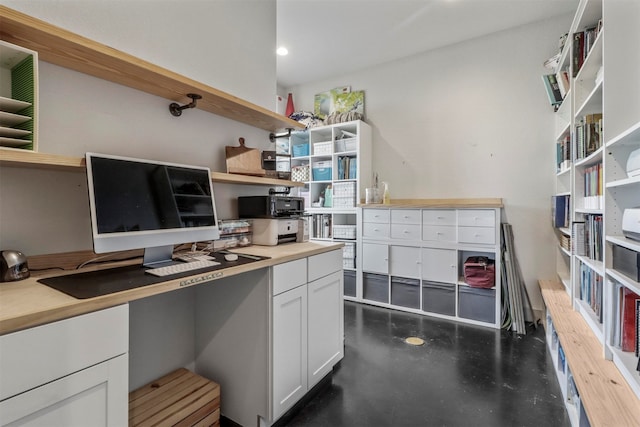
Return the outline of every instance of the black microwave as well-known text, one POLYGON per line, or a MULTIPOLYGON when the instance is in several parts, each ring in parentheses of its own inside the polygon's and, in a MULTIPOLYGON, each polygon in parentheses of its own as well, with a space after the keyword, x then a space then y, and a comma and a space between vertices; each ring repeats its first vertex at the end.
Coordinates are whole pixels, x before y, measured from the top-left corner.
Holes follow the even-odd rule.
POLYGON ((282 196, 277 196, 272 195, 268 196, 246 196, 238 197, 238 212, 239 218, 287 218, 301 216, 304 212, 304 199, 300 197, 282 196))

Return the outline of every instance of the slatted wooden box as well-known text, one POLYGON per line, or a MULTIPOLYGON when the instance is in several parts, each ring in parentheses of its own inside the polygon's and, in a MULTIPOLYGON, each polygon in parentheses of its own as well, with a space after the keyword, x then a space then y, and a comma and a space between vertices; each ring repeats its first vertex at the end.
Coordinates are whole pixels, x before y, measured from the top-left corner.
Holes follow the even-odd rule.
POLYGON ((220 389, 219 385, 186 369, 181 368, 131 392, 129 396, 129 426, 150 426, 154 425, 171 426, 219 426, 220 408, 220 389))

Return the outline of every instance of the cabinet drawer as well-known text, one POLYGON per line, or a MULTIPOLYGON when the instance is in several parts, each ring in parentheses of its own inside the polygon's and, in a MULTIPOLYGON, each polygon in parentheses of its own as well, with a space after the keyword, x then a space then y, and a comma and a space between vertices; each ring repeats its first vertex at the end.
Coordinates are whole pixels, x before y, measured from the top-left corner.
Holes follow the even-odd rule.
POLYGON ((390 214, 389 210, 383 209, 368 209, 364 208, 363 211, 363 222, 368 223, 366 222, 379 223, 389 223, 390 214))
POLYGON ((321 254, 308 257, 308 281, 310 282, 335 272, 343 270, 343 251, 341 249, 321 254))
POLYGON ((463 243, 495 244, 495 228, 491 227, 458 227, 458 242, 463 243))
POLYGON ((0 400, 7 398, 128 352, 129 328, 129 315, 128 304, 115 307, 8 334, 0 337, 0 400))
POLYGON ((391 224, 391 236, 393 239, 414 240, 420 240, 420 225, 410 224, 391 224))
POLYGON ((307 258, 296 260, 272 266, 273 288, 273 296, 307 283, 307 258))
POLYGON ((391 211, 391 224, 420 224, 421 220, 420 215, 420 210, 408 209, 395 209, 391 211))
POLYGON ((481 209, 470 209, 466 210, 458 210, 458 226, 470 226, 491 227, 495 227, 495 210, 481 209))
POLYGON ((424 225, 443 225, 456 226, 456 210, 424 210, 422 214, 422 221, 424 225))
POLYGON ((379 223, 372 223, 364 222, 363 225, 363 237, 368 238, 380 238, 385 239, 389 238, 389 226, 387 222, 387 224, 379 223))
POLYGON ((423 240, 431 241, 450 242, 456 242, 456 226, 424 225, 423 228, 423 240))

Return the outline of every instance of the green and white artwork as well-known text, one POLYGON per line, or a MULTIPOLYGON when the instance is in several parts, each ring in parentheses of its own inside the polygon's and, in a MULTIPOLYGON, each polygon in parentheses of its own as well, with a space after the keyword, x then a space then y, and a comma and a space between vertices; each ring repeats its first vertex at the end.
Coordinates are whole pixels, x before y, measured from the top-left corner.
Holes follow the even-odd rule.
POLYGON ((356 92, 345 93, 336 95, 333 101, 334 103, 334 111, 339 113, 354 112, 364 114, 364 91, 354 91, 356 92))
POLYGON ((345 86, 339 87, 315 95, 314 100, 314 114, 324 120, 329 114, 338 111, 335 106, 336 98, 342 95, 349 94, 351 90, 350 86, 345 86))

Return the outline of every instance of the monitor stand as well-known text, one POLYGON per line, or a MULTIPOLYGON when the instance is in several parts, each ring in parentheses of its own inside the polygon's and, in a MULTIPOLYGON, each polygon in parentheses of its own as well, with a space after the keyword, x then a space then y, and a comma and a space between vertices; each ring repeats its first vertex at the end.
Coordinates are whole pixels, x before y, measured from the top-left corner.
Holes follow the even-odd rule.
POLYGON ((173 252, 174 248, 173 245, 168 245, 166 246, 152 247, 144 249, 143 266, 153 268, 155 268, 176 263, 172 259, 173 252))

